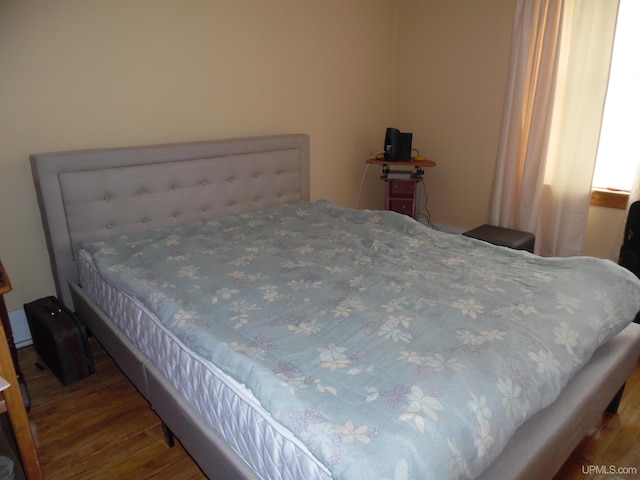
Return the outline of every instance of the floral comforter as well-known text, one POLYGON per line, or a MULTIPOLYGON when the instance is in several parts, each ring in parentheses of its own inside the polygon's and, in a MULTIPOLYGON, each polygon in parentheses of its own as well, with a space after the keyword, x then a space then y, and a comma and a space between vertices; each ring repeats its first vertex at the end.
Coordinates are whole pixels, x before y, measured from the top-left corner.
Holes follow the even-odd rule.
POLYGON ((451 479, 476 477, 488 466, 526 419, 553 401, 566 383, 600 345, 620 331, 640 309, 640 281, 610 261, 589 258, 545 259, 523 252, 496 247, 466 237, 433 231, 405 216, 389 212, 345 209, 324 201, 300 203, 143 234, 124 236, 84 246, 91 254, 105 280, 140 299, 188 347, 249 388, 267 411, 302 440, 338 479, 451 479))

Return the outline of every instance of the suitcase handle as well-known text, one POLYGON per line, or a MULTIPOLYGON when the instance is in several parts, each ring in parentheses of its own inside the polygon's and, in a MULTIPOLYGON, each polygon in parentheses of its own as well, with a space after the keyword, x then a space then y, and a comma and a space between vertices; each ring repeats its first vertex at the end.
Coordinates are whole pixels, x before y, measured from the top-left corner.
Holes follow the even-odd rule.
POLYGON ((48 311, 51 316, 57 316, 63 313, 60 307, 53 302, 49 301, 44 301, 43 303, 43 307, 48 311))

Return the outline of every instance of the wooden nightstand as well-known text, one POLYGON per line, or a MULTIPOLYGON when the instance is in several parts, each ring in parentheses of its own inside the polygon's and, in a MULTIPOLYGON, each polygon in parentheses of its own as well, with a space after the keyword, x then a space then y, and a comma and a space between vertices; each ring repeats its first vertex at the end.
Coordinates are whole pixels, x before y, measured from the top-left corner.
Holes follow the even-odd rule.
POLYGON ((385 182, 385 209, 408 215, 417 220, 419 216, 420 184, 424 176, 424 168, 436 167, 436 162, 429 160, 393 161, 382 160, 373 158, 366 161, 367 163, 381 165, 383 174, 380 178, 385 182), (406 170, 396 171, 391 169, 397 166, 409 166, 414 168, 414 170, 406 170))
POLYGON ((3 392, 6 407, 26 476, 31 480, 39 480, 44 478, 38 457, 29 422, 16 371, 17 361, 14 363, 5 331, 5 323, 10 326, 6 307, 3 296, 12 290, 7 274, 0 260, 0 315, 2 319, 0 326, 0 376, 6 379, 9 384, 3 392))
POLYGON ((18 360, 16 347, 14 341, 13 333, 6 306, 4 299, 4 295, 12 290, 11 284, 8 276, 0 259, 0 319, 5 332, 6 337, 16 373, 18 383, 20 387, 24 402, 27 412, 30 408, 30 398, 24 377, 21 371, 18 360))

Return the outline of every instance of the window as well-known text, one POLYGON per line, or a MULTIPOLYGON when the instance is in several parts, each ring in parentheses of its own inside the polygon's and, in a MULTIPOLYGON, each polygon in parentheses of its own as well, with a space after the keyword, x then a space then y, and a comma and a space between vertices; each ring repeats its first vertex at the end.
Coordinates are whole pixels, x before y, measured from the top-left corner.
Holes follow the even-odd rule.
POLYGON ((597 189, 610 189, 627 191, 631 189, 636 169, 640 162, 640 31, 637 27, 640 22, 640 2, 636 0, 621 0, 619 9, 609 82, 594 176, 592 186, 597 189))

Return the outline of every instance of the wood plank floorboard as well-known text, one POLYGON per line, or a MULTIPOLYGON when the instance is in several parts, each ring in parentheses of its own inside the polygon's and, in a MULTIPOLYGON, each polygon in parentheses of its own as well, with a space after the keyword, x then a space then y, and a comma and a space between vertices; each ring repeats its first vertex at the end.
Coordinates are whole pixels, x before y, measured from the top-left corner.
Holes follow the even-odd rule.
MULTIPOLYGON (((39 360, 32 346, 18 349, 19 362, 27 383, 32 403, 29 415, 42 467, 48 480, 137 478, 142 479, 202 480, 204 475, 178 442, 174 448, 169 448, 165 442, 160 420, 142 397, 97 342, 92 339, 91 344, 98 374, 63 387, 48 369, 40 369, 36 364, 39 360)), ((567 461, 554 480, 628 480, 640 477, 640 362, 628 382, 617 415, 604 414, 567 461), (638 473, 614 475, 601 469, 612 466, 618 468, 636 467, 638 473), (590 468, 600 467, 599 471, 588 472, 590 468)))
POLYGON ((623 396, 617 414, 603 414, 598 422, 581 442, 558 473, 554 480, 631 480, 640 478, 640 360, 627 382, 623 396))
POLYGON ((169 448, 165 442, 160 420, 150 408, 148 403, 122 373, 114 362, 95 340, 90 340, 96 366, 97 374, 64 387, 48 369, 42 369, 35 365, 40 362, 32 346, 25 347, 18 350, 19 363, 26 381, 31 400, 30 420, 42 468, 48 480, 94 479, 120 479, 124 478, 153 479, 200 480, 206 478, 201 471, 177 441, 174 448, 169 448))

